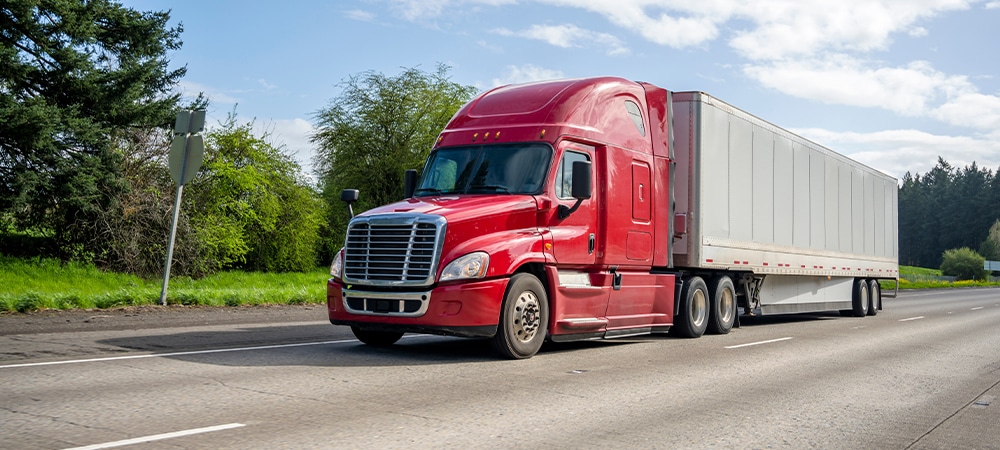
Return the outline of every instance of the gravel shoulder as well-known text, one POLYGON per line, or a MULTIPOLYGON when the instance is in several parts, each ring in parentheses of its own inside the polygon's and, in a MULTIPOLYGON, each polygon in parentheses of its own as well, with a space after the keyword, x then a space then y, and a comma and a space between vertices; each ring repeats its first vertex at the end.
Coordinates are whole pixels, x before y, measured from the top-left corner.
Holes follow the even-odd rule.
POLYGON ((33 334, 78 331, 97 331, 185 327, 213 325, 273 323, 320 321, 328 320, 325 305, 311 304, 307 305, 280 305, 229 307, 178 306, 142 306, 107 309, 72 310, 47 310, 24 313, 10 313, 0 314, 0 336, 20 334, 33 334))

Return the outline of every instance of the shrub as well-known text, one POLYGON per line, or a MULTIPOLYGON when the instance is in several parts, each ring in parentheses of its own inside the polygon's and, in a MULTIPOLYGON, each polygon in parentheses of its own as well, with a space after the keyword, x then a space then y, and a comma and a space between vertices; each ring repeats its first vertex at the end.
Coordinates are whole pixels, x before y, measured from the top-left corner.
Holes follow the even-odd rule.
POLYGON ((976 252, 967 247, 961 247, 963 248, 946 250, 943 255, 941 269, 943 275, 950 276, 956 276, 958 280, 985 280, 988 274, 984 269, 985 258, 976 252))

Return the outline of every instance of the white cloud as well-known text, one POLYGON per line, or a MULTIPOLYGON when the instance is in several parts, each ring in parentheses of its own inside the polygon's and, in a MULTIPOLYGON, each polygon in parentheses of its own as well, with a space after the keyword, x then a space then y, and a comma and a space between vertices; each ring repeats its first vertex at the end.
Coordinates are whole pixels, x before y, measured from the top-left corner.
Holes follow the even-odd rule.
POLYGON ((313 175, 312 158, 316 151, 315 145, 309 141, 310 137, 316 130, 308 120, 300 118, 292 119, 283 119, 254 123, 255 132, 269 135, 268 142, 277 147, 284 147, 284 152, 293 158, 303 168, 303 173, 309 176, 313 175))
POLYGON ((512 65, 507 67, 507 73, 500 78, 495 78, 491 81, 493 87, 502 85, 561 78, 565 78, 565 75, 561 71, 542 68, 529 64, 518 67, 512 65))
POLYGON ((876 67, 877 63, 865 61, 845 55, 831 55, 822 60, 814 59, 770 62, 763 65, 749 65, 744 68, 744 74, 765 86, 793 96, 835 104, 886 109, 903 116, 930 117, 956 126, 987 130, 1000 129, 1000 96, 981 94, 966 76, 948 75, 934 69, 929 62, 916 61, 902 67, 876 67))
POLYGON ((439 17, 447 11, 454 11, 458 9, 456 5, 463 4, 475 4, 496 6, 510 4, 516 4, 518 0, 390 0, 390 4, 395 11, 407 20, 414 21, 424 20, 439 17))
POLYGON ((582 47, 589 43, 593 43, 606 48, 609 55, 619 55, 628 54, 629 50, 625 48, 619 39, 611 34, 594 32, 586 30, 571 24, 561 25, 534 25, 525 30, 515 31, 504 28, 494 29, 494 33, 504 36, 522 37, 544 41, 551 45, 563 48, 582 47))
POLYGON ((561 6, 581 8, 603 15, 614 24, 627 30, 637 33, 646 39, 657 44, 678 48, 701 45, 717 38, 719 33, 718 25, 728 21, 739 2, 735 1, 716 0, 698 1, 694 2, 681 0, 544 0, 545 3, 561 6))
POLYGON ((201 84, 182 79, 178 84, 178 89, 183 97, 193 99, 197 97, 202 92, 210 101, 211 105, 234 105, 238 103, 238 99, 229 95, 226 92, 201 84))
POLYGON ((369 22, 373 21, 375 18, 375 14, 371 12, 358 9, 354 9, 345 12, 344 14, 347 18, 358 21, 369 22))
POLYGON ((867 0, 841 0, 829 2, 809 2, 793 0, 766 0, 753 2, 743 2, 735 15, 749 20, 754 26, 738 31, 729 44, 746 58, 758 60, 779 59, 794 56, 806 56, 825 51, 857 51, 866 52, 886 49, 891 42, 890 37, 893 33, 913 30, 915 22, 952 10, 967 9, 974 0, 889 0, 878 2, 867 0))
POLYGON ((990 1, 985 5, 985 9, 1000 9, 1000 1, 990 1))
POLYGON ((980 167, 996 171, 1000 166, 1000 133, 977 136, 950 136, 936 135, 917 130, 890 130, 871 133, 841 132, 813 128, 809 129, 796 129, 792 131, 874 168, 901 179, 906 172, 913 174, 928 172, 936 163, 940 155, 954 167, 965 167, 975 162, 980 167))
POLYGON ((272 90, 277 88, 277 85, 274 85, 269 83, 264 79, 258 79, 257 81, 259 85, 263 87, 266 90, 272 90))

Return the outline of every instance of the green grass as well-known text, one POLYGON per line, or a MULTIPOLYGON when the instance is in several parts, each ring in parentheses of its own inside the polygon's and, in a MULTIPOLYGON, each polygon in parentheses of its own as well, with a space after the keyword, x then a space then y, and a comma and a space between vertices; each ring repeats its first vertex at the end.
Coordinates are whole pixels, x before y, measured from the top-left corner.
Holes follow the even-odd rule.
MULTIPOLYGON (((63 263, 54 259, 37 258, 25 259, 0 255, 0 312, 24 312, 42 309, 105 308, 158 304, 163 279, 149 280, 130 275, 100 271, 92 266, 75 263, 63 263)), ((323 303, 328 272, 324 267, 307 273, 266 273, 226 272, 196 280, 186 277, 173 277, 170 281, 167 300, 169 304, 216 306, 323 303)), ((1000 282, 964 281, 954 282, 933 280, 941 274, 939 270, 900 265, 900 289, 946 288, 982 286, 1000 286, 1000 282)), ((896 283, 882 282, 883 290, 893 289, 896 283)))
MULTIPOLYGON (((0 255, 0 312, 22 312, 43 309, 104 308, 158 304, 163 279, 147 280, 135 276, 101 271, 91 266, 74 263, 62 263, 57 260, 40 258, 24 259, 0 255)), ((171 277, 167 298, 168 304, 223 306, 320 303, 325 302, 325 283, 328 273, 324 267, 311 272, 278 274, 270 273, 226 272, 196 280, 186 277, 171 277)))
MULTIPOLYGON (((935 277, 941 277, 941 271, 937 269, 932 269, 909 266, 900 266, 900 272, 899 289, 924 289, 947 288, 972 287, 1000 287, 1000 282, 975 281, 971 280, 955 281, 956 282, 935 279, 935 277)), ((883 281, 880 284, 883 290, 894 289, 896 283, 883 281)))

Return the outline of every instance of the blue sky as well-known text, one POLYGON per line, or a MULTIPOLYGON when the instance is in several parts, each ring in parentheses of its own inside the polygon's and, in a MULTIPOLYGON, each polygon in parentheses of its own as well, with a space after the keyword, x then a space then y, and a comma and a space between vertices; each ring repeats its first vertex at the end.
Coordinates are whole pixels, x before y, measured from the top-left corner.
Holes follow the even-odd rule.
POLYGON ((695 90, 707 92, 742 109, 896 177, 930 170, 940 155, 957 168, 973 163, 997 171, 1000 161, 1000 0, 660 0, 386 0, 330 1, 129 0, 125 5, 140 10, 171 10, 171 25, 183 24, 183 48, 169 55, 172 67, 187 65, 188 73, 180 87, 187 97, 203 92, 211 98, 210 120, 219 120, 235 109, 242 120, 253 120, 311 172, 313 116, 339 94, 337 84, 353 74, 374 70, 391 76, 410 66, 433 72, 438 62, 451 66, 452 80, 484 90, 497 85, 543 79, 610 75, 650 82, 674 91, 695 90))

